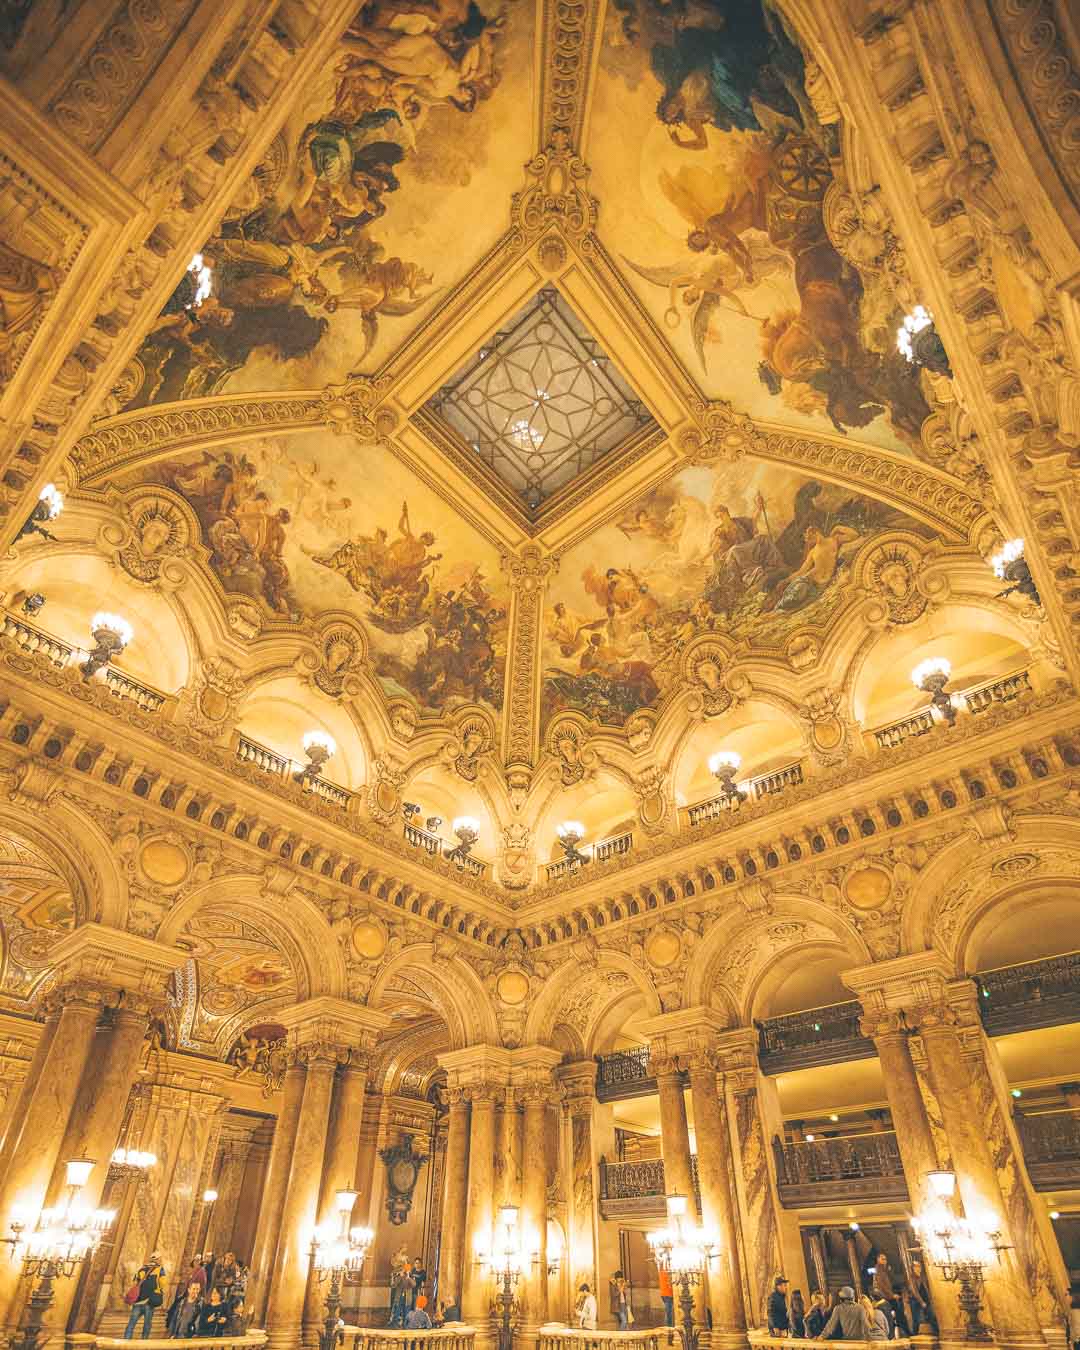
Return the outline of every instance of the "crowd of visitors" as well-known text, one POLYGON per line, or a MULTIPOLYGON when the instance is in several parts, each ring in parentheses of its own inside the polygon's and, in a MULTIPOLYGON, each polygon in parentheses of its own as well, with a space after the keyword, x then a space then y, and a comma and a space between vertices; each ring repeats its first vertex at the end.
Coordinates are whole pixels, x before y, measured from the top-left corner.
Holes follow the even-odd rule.
POLYGON ((812 1293, 807 1307, 801 1290, 791 1290, 788 1278, 778 1275, 768 1301, 767 1314, 769 1331, 772 1336, 804 1339, 851 1339, 881 1341, 910 1336, 927 1325, 937 1334, 921 1259, 912 1258, 909 1269, 902 1279, 894 1278, 886 1253, 880 1253, 873 1268, 867 1292, 859 1295, 851 1285, 839 1288, 835 1303, 830 1306, 830 1297, 820 1292, 812 1293))
MULTIPOLYGON (((176 1287, 175 1295, 166 1312, 164 1334, 176 1339, 239 1334, 244 1330, 246 1300, 249 1271, 231 1251, 218 1261, 212 1253, 196 1255, 176 1287)), ((154 1253, 139 1268, 125 1295, 125 1301, 131 1309, 123 1339, 132 1339, 141 1321, 141 1338, 147 1339, 154 1335, 154 1314, 165 1303, 166 1273, 158 1254, 154 1253)))

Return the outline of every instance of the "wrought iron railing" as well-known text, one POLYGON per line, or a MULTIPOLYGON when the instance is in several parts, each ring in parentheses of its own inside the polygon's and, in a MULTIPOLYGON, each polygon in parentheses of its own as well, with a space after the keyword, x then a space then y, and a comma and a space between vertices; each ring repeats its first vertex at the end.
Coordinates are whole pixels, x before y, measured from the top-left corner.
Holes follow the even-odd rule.
MULTIPOLYGON (((628 1162, 608 1162, 601 1157, 600 1164, 600 1198, 604 1200, 631 1200, 666 1196, 666 1191, 664 1162, 661 1158, 628 1162)), ((692 1180, 695 1192, 699 1192, 699 1181, 696 1155, 691 1155, 692 1180)))
POLYGON ((839 1182, 863 1178, 902 1178, 904 1174, 895 1133, 884 1131, 791 1143, 774 1139, 778 1180, 783 1185, 800 1185, 839 1182))
MULTIPOLYGON (((749 801, 755 801, 782 792, 788 787, 800 784, 804 781, 802 761, 797 761, 780 769, 754 777, 741 786, 749 801)), ((687 808, 688 823, 693 827, 716 819, 737 807, 740 799, 729 797, 719 796, 693 805, 687 808)))
POLYGON ((1018 1029, 1054 1026, 1080 1019, 1080 951, 1064 955, 1015 965, 981 973, 977 977, 980 990, 980 1012, 987 1031, 998 1033, 1018 1029))
POLYGON ((629 1086, 651 1083, 653 1079, 648 1046, 638 1046, 597 1056, 597 1093, 601 1098, 615 1094, 620 1090, 629 1086))
POLYGON ((1017 1116, 1017 1126, 1026 1160, 1029 1164, 1066 1162, 1080 1165, 1080 1113, 1069 1110, 1017 1116))
POLYGON ((875 1052, 872 1041, 862 1035, 860 1028, 861 1005, 855 1000, 771 1018, 758 1022, 760 1065, 766 1073, 801 1067, 872 1057, 875 1052))

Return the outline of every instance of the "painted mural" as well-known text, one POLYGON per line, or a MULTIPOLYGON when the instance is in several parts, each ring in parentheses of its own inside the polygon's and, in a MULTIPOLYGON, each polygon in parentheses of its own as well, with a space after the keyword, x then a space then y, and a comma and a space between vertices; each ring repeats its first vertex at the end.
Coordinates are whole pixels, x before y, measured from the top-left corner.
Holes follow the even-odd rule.
POLYGON ((319 387, 377 367, 508 226, 509 196, 531 151, 529 118, 509 114, 529 103, 533 14, 526 0, 369 0, 346 33, 335 58, 314 82, 305 109, 278 135, 241 196, 201 252, 202 268, 187 273, 114 392, 118 406, 132 407, 223 392, 319 387))
POLYGON ((412 698, 422 711, 438 712, 464 702, 482 701, 497 711, 502 705, 509 599, 496 550, 386 450, 327 433, 247 442, 241 449, 198 452, 136 471, 126 482, 160 482, 184 496, 199 517, 212 568, 228 593, 245 596, 259 606, 267 619, 302 624, 329 610, 353 612, 367 630, 375 672, 388 696, 412 698))
POLYGON ((543 706, 544 722, 560 710, 577 709, 599 723, 618 726, 639 709, 657 705, 678 679, 679 655, 689 641, 710 632, 760 648, 780 649, 798 628, 826 626, 838 609, 851 558, 869 538, 891 528, 927 531, 902 513, 855 493, 758 462, 687 469, 636 501, 565 554, 549 591, 545 618, 543 706))
POLYGON ((744 412, 812 430, 852 433, 894 449, 910 449, 928 412, 916 375, 894 346, 898 316, 883 284, 870 283, 835 250, 825 231, 822 202, 831 183, 836 128, 821 125, 806 91, 804 59, 777 12, 761 0, 619 0, 609 9, 587 154, 601 203, 599 234, 707 396, 728 399, 744 412))

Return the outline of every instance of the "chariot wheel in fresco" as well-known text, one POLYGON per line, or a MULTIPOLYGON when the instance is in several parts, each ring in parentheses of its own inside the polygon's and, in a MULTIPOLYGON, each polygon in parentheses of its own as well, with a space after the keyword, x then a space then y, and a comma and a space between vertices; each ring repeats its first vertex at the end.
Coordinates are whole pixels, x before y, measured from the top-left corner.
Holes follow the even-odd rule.
POLYGON ((788 139, 778 151, 772 173, 775 181, 784 192, 795 199, 808 202, 821 200, 833 178, 828 159, 820 147, 808 136, 788 139))

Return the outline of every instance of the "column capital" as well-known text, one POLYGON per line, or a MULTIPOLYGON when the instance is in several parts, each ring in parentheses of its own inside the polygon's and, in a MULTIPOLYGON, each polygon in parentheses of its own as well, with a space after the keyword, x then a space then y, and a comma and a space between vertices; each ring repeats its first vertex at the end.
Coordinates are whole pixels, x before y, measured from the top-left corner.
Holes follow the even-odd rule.
POLYGON ((81 925, 66 935, 50 949, 49 957, 61 981, 86 981, 124 994, 132 999, 141 998, 157 1003, 163 1002, 169 976, 187 961, 189 953, 127 931, 91 922, 81 925))
POLYGON ((842 981, 858 998, 867 1016, 873 1019, 882 1014, 895 1013, 942 1001, 946 986, 954 974, 945 960, 938 952, 927 951, 904 956, 888 961, 855 968, 841 974, 842 981))
POLYGON ((532 1045, 519 1048, 511 1052, 511 1081, 522 1102, 526 1104, 551 1101, 558 1095, 553 1075, 562 1058, 561 1052, 548 1047, 532 1045))
POLYGON ((448 1072, 448 1086, 469 1089, 482 1085, 485 1091, 474 1096, 472 1100, 483 1099, 489 1086, 493 1092, 499 1087, 508 1085, 511 1080, 511 1052, 501 1046, 479 1045, 442 1053, 436 1057, 439 1066, 448 1072))
POLYGON ((333 1058, 343 1064, 348 1056, 360 1067, 362 1056, 373 1047, 379 1035, 392 1021, 388 1013, 329 996, 319 996, 297 1004, 276 1016, 290 1035, 293 1051, 307 1064, 314 1058, 333 1058))
POLYGON ((572 1116, 580 1116, 591 1112, 595 1100, 597 1067, 595 1060, 583 1060, 560 1065, 555 1072, 555 1078, 562 1090, 563 1098, 572 1116))

